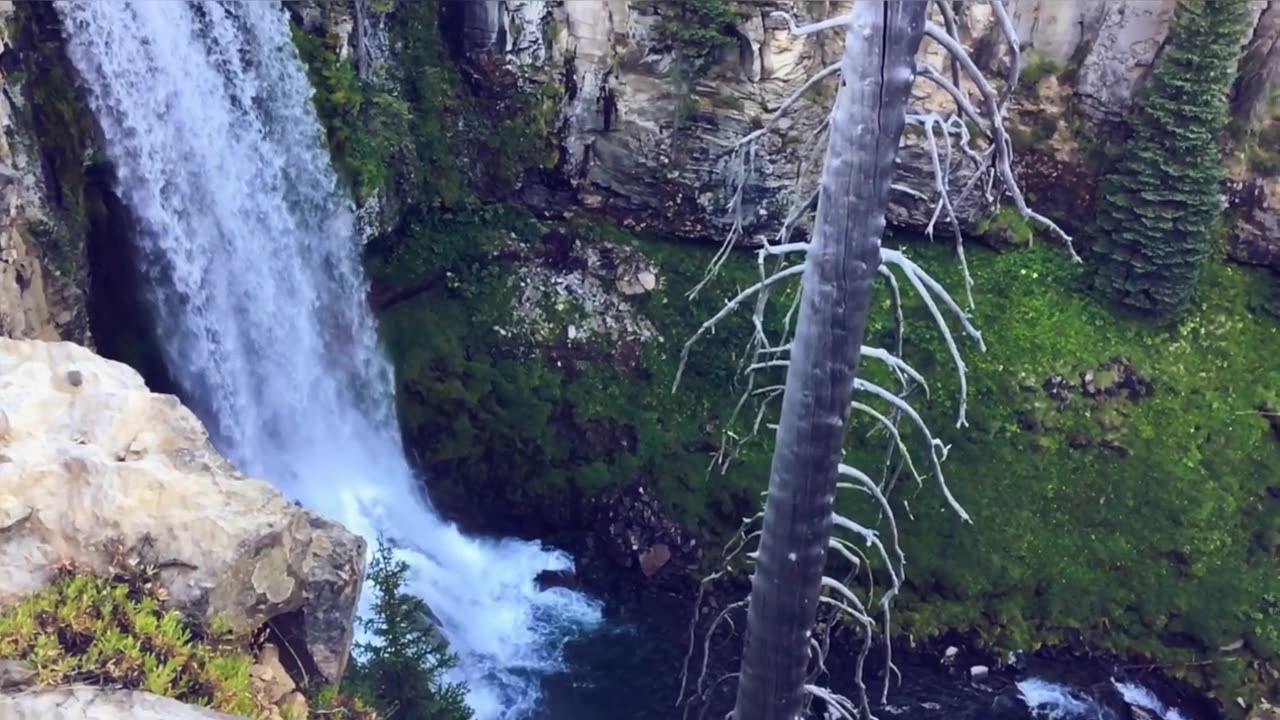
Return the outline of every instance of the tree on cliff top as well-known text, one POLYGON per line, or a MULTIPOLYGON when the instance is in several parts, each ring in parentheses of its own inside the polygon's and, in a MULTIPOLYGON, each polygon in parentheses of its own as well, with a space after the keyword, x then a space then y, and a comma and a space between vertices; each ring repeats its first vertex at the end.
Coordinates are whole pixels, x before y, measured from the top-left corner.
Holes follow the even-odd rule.
POLYGON ((1095 232, 1099 257, 1098 285, 1121 303, 1163 319, 1174 319, 1186 311, 1203 264, 1210 253, 1214 226, 1220 214, 1222 171, 1219 138, 1227 119, 1226 103, 1247 15, 1247 0, 1186 0, 1178 6, 1167 49, 1149 84, 1140 93, 1136 112, 1129 122, 1133 135, 1114 170, 1102 180, 1095 232))
MULTIPOLYGON (((887 434, 888 464, 907 468, 917 482, 932 474, 954 512, 969 520, 948 490, 940 468, 947 452, 906 399, 914 390, 928 390, 923 377, 902 359, 902 316, 898 274, 910 283, 938 325, 960 376, 959 426, 965 424, 965 366, 945 316, 950 313, 981 348, 981 336, 952 297, 904 253, 880 248, 891 190, 936 201, 935 221, 940 214, 950 223, 963 264, 959 224, 952 207, 952 173, 963 165, 970 173, 959 195, 981 192, 993 203, 1006 196, 1020 214, 1071 241, 1054 223, 1028 209, 1011 169, 1012 144, 1001 120, 1021 66, 1015 28, 1001 0, 990 0, 996 23, 1005 40, 1009 73, 998 93, 959 43, 953 5, 945 0, 931 4, 942 25, 927 20, 930 4, 916 0, 858 0, 848 15, 799 26, 787 15, 792 34, 803 35, 836 28, 847 31, 843 57, 800 88, 756 131, 739 142, 730 165, 739 186, 731 201, 737 210, 752 145, 818 82, 840 75, 836 104, 818 133, 827 132, 821 182, 788 216, 776 240, 759 250, 760 282, 732 299, 689 340, 684 354, 722 319, 752 298, 756 331, 748 354, 747 385, 740 408, 752 397, 763 398, 761 416, 771 399, 782 398, 765 510, 749 520, 726 552, 726 563, 741 556, 755 565, 749 599, 726 607, 709 623, 703 655, 714 633, 732 613, 747 610, 747 629, 733 718, 737 720, 797 720, 813 697, 839 718, 870 717, 870 705, 860 677, 875 634, 888 637, 891 601, 904 580, 905 564, 891 498, 898 474, 888 473, 879 481, 842 462, 846 428, 855 409, 887 434), (861 629, 862 649, 857 661, 858 698, 850 700, 822 687, 829 637, 822 630, 838 620, 861 629), (892 184, 895 156, 905 124, 921 127, 932 157, 936 197, 892 184), (884 277, 895 307, 895 350, 863 345, 876 277, 884 277), (925 77, 952 98, 954 113, 908 113, 909 91, 916 76, 925 77), (769 298, 802 274, 780 332, 765 318, 769 298), (950 76, 917 60, 918 48, 926 35, 952 58, 950 76), (865 525, 835 509, 840 490, 865 499, 875 520, 865 525), (862 357, 878 361, 901 387, 896 393, 874 381, 876 373, 859 373, 862 357), (922 438, 927 456, 926 473, 918 473, 905 442, 922 438), (817 205, 810 241, 792 242, 793 229, 817 205), (875 576, 888 582, 885 592, 875 594, 870 555, 876 562, 875 576), (784 371, 785 381, 756 386, 757 378, 784 371), (871 589, 855 591, 854 578, 864 571, 871 589), (839 580, 828 559, 848 572, 839 580)), ((735 225, 707 276, 725 259, 741 228, 735 225)), ((690 700, 707 697, 705 655, 702 675, 693 684, 690 700)), ((885 694, 893 667, 886 651, 885 694)))

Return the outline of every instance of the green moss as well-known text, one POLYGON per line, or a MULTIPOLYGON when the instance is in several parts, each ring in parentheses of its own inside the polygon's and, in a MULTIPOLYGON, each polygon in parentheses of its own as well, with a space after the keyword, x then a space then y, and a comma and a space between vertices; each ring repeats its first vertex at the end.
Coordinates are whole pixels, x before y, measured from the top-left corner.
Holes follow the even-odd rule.
POLYGON ((1024 94, 1034 97, 1037 93, 1037 89, 1041 81, 1047 76, 1059 74, 1062 69, 1055 61, 1039 53, 1032 51, 1027 58, 1027 62, 1019 76, 1019 90, 1024 94))
MULTIPOLYGON (((911 585, 898 606, 899 628, 918 635, 973 627, 996 648, 1028 648, 1063 641, 1070 630, 1081 630, 1098 647, 1157 657, 1171 672, 1213 689, 1225 705, 1237 694, 1255 698, 1272 679, 1247 664, 1249 657, 1276 663, 1280 620, 1268 602, 1280 593, 1280 561, 1267 544, 1280 503, 1268 489, 1280 474, 1280 444, 1254 409, 1275 399, 1280 373, 1272 359, 1280 331, 1273 320, 1251 317, 1246 310, 1267 287, 1265 277, 1224 265, 1210 266, 1202 303, 1179 327, 1164 331, 1114 317, 1083 293, 1087 271, 1046 247, 1001 254, 970 252, 978 305, 975 315, 990 351, 970 354, 970 429, 953 431, 955 383, 936 334, 916 335, 909 358, 934 381, 934 401, 926 412, 953 447, 946 467, 951 488, 976 521, 965 527, 943 508, 937 493, 928 489, 910 501, 915 520, 901 523, 907 545, 911 585), (1076 395, 1062 411, 1046 405, 1042 382, 1055 374, 1073 381, 1114 356, 1123 356, 1155 383, 1155 395, 1137 401, 1096 403, 1076 395), (1243 636, 1248 644, 1243 657, 1216 650, 1243 636), (1054 418, 1027 428, 1019 419, 1030 412, 1054 418), (1078 450, 1069 441, 1078 434, 1091 442, 1078 450), (1118 455, 1104 440, 1124 447, 1129 455, 1118 455)), ((954 264, 936 248, 910 250, 949 287, 961 286, 954 264)), ((917 308, 915 329, 927 326, 917 308)))
POLYGON ((180 613, 162 608, 159 596, 130 582, 81 574, 68 567, 50 586, 0 615, 0 657, 25 661, 35 670, 37 684, 49 686, 88 682, 141 690, 238 715, 265 717, 265 704, 254 696, 250 675, 253 658, 222 646, 228 639, 192 625, 180 613))
POLYGON ((335 167, 358 201, 372 197, 386 185, 392 157, 407 134, 410 122, 409 107, 404 101, 359 79, 351 59, 339 60, 336 36, 316 37, 295 25, 293 29, 294 42, 305 65, 315 93, 313 97, 317 112, 324 125, 335 167))
POLYGON ((85 275, 84 241, 88 226, 86 200, 86 169, 89 163, 88 153, 94 146, 93 116, 78 92, 69 63, 63 51, 59 21, 51 5, 40 3, 24 3, 15 6, 14 19, 19 58, 25 71, 17 80, 10 76, 10 83, 19 84, 24 97, 20 121, 35 133, 45 165, 49 201, 54 213, 49 221, 33 225, 30 230, 47 266, 79 286, 85 275))
MULTIPOLYGON (((1226 265, 1212 265, 1202 306, 1172 332, 1116 319, 1086 294, 1084 270, 1049 248, 1000 253, 970 252, 979 305, 975 316, 991 350, 983 355, 970 350, 970 429, 953 430, 956 386, 947 355, 918 303, 911 303, 908 359, 932 379, 933 393, 923 410, 952 448, 947 468, 951 488, 976 521, 962 526, 931 487, 908 495, 914 520, 903 520, 912 582, 898 607, 899 628, 918 635, 975 627, 996 648, 1030 648, 1063 640, 1078 628, 1100 647, 1156 657, 1178 674, 1225 694, 1257 691, 1267 679, 1216 648, 1244 636, 1248 657, 1275 660, 1276 617, 1265 600, 1280 593, 1280 566, 1274 553, 1280 503, 1266 492, 1280 472, 1280 446, 1253 408, 1277 400, 1280 372, 1272 360, 1278 331, 1275 322, 1251 317, 1246 309, 1267 291, 1263 279, 1226 265), (1044 395, 1041 384, 1055 373, 1074 383, 1088 369, 1100 389, 1113 382, 1104 362, 1121 355, 1155 384, 1155 395, 1137 400, 1084 398, 1077 389, 1064 409, 1044 395)), ((590 242, 635 244, 657 265, 662 287, 631 302, 664 338, 642 349, 639 366, 620 364, 611 355, 522 346, 497 330, 510 324, 510 273, 492 259, 514 231, 519 245, 537 259, 546 228, 508 211, 432 224, 414 243, 449 258, 417 271, 452 273, 454 279, 386 312, 383 325, 402 385, 401 410, 411 445, 421 448, 436 479, 432 489, 449 503, 511 508, 530 527, 571 527, 583 501, 621 483, 653 482, 678 517, 715 540, 748 509, 769 475, 769 437, 745 441, 725 476, 707 470, 741 386, 734 369, 749 328, 744 314, 698 344, 678 394, 669 392, 681 346, 701 321, 756 275, 753 261, 735 256, 715 283, 690 302, 684 295, 701 276, 709 255, 701 249, 633 237, 607 225, 550 227, 590 242)), ((910 251, 952 288, 961 283, 947 250, 911 246, 910 251)), ((887 344, 888 297, 881 295, 870 342, 887 344)), ((850 459, 877 468, 880 443, 856 444, 850 459)))
POLYGON ((997 247, 1025 247, 1031 244, 1035 236, 1034 230, 1028 221, 1014 208, 1006 205, 979 221, 974 231, 986 241, 997 247))
POLYGON ((481 216, 436 218, 416 224, 418 235, 389 254, 372 258, 371 267, 410 283, 402 269, 414 265, 417 275, 449 279, 384 313, 381 324, 400 379, 400 415, 411 445, 421 448, 434 478, 433 491, 445 505, 467 504, 509 508, 522 522, 564 526, 588 499, 609 488, 642 480, 659 486, 675 512, 691 525, 718 529, 721 516, 736 517, 735 503, 745 484, 753 484, 769 461, 759 450, 729 476, 707 485, 708 453, 714 450, 716 437, 707 431, 732 410, 733 373, 726 360, 741 350, 734 341, 746 329, 744 316, 699 347, 678 394, 671 393, 680 345, 717 306, 726 291, 749 283, 753 267, 735 267, 691 304, 683 296, 698 280, 711 255, 699 248, 640 240, 607 225, 580 224, 540 227, 512 211, 491 211, 481 216), (640 368, 610 360, 604 348, 530 347, 509 338, 513 292, 511 271, 493 259, 511 236, 537 261, 547 229, 593 243, 637 244, 657 266, 662 288, 633 300, 634 309, 658 327, 664 339, 640 349, 640 368))

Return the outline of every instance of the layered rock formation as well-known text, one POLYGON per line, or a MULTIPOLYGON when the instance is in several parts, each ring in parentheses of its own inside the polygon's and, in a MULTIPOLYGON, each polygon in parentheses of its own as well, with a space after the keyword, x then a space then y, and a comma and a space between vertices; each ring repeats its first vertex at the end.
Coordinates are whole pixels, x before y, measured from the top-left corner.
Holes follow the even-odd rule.
MULTIPOLYGON (((632 0, 585 3, 528 1, 472 3, 461 22, 469 49, 500 52, 511 65, 564 83, 564 160, 561 170, 577 191, 576 201, 639 225, 655 225, 682 235, 722 236, 734 219, 726 215, 729 182, 737 170, 729 149, 774 111, 805 80, 833 60, 840 41, 835 32, 796 38, 776 11, 791 13, 799 24, 835 15, 841 8, 789 0, 735 4, 739 19, 730 42, 716 48, 701 68, 683 67, 680 46, 662 28, 675 4, 632 0)), ((1023 45, 1024 61, 1072 70, 1073 81, 1059 108, 1031 107, 1021 120, 1030 124, 1050 112, 1062 117, 1072 108, 1096 122, 1120 120, 1165 41, 1175 1, 1091 0, 1079 3, 1018 0, 1008 3, 1023 45)), ((815 164, 802 150, 829 108, 830 87, 801 102, 779 133, 763 141, 747 164, 742 219, 757 239, 771 232, 795 198, 798 179, 803 186, 815 164)), ((976 60, 988 69, 1000 69, 1007 52, 986 3, 969 3, 957 19, 976 60)), ((930 192, 934 182, 927 153, 908 151, 900 159, 900 173, 915 189, 930 192)), ((893 216, 900 223, 918 229, 927 224, 931 207, 914 207, 905 196, 893 216)), ((915 103, 924 110, 951 110, 950 101, 920 84, 915 103)), ((934 64, 942 62, 938 48, 927 41, 921 53, 934 64)), ((967 214, 971 221, 986 208, 970 207, 967 214)))
POLYGON ((294 640, 305 672, 335 681, 341 677, 351 649, 355 611, 363 579, 366 543, 334 522, 301 509, 267 483, 243 476, 214 450, 200 421, 174 397, 150 394, 137 372, 74 344, 0 339, 0 578, 0 608, 44 587, 60 561, 73 560, 85 569, 106 572, 115 548, 128 548, 157 567, 160 580, 175 606, 202 619, 223 618, 244 634, 267 624, 294 640))

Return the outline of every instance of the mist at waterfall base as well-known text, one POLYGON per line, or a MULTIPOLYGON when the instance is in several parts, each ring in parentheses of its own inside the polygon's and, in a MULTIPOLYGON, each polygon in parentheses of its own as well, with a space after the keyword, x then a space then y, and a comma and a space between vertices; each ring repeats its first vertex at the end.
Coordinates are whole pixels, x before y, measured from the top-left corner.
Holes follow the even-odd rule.
POLYGON ((534 579, 541 571, 571 568, 571 558, 530 542, 468 538, 435 513, 404 455, 394 410, 392 370, 378 346, 350 203, 340 191, 282 3, 59 0, 56 4, 67 37, 69 56, 81 76, 118 177, 118 191, 133 216, 166 362, 219 449, 248 474, 266 479, 309 509, 335 519, 372 542, 383 534, 412 569, 409 591, 427 601, 461 662, 456 675, 470 684, 469 701, 480 720, 526 717, 538 703, 540 677, 559 668, 561 645, 571 636, 594 627, 601 617, 597 603, 565 589, 540 591, 534 579))

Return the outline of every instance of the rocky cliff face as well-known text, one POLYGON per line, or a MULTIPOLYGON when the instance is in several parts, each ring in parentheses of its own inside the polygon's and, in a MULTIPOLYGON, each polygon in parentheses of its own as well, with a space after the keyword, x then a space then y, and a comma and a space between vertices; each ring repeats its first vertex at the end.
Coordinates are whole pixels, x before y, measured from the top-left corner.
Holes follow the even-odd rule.
POLYGON ((0 577, 0 607, 7 606, 45 587, 61 561, 72 560, 89 571, 108 572, 114 546, 150 556, 173 604, 202 619, 221 618, 246 635, 270 620, 293 634, 307 673, 336 681, 342 674, 351 648, 356 605, 363 580, 366 549, 364 541, 333 522, 297 507, 269 484, 242 476, 212 449, 203 426, 176 398, 149 393, 137 372, 74 344, 0 339, 0 577))
POLYGON ((34 39, 18 37, 18 11, 12 0, 0 1, 0 55, 6 59, 0 63, 0 336, 88 341, 88 324, 84 300, 87 286, 82 270, 81 243, 73 239, 53 208, 45 175, 45 163, 34 128, 25 73, 27 62, 36 62, 35 55, 24 53, 24 40, 34 39))
MULTIPOLYGON (((791 13, 799 24, 839 13, 839 6, 803 2, 729 3, 738 20, 726 42, 717 44, 697 68, 682 58, 686 51, 665 27, 678 4, 627 0, 588 3, 525 1, 474 3, 462 23, 470 49, 500 52, 510 65, 557 79, 565 85, 562 172, 575 189, 578 201, 638 224, 657 224, 681 234, 721 236, 728 228, 726 187, 734 172, 729 149, 773 112, 801 83, 837 57, 839 40, 830 33, 796 38, 775 11, 791 13)), ((1164 43, 1175 3, 1092 0, 1079 3, 1016 0, 1008 5, 1017 24, 1027 64, 1070 71, 1073 78, 1058 107, 1029 106, 1016 120, 1031 126, 1050 111, 1062 118, 1075 111, 1097 123, 1120 120, 1164 43)), ((828 110, 832 87, 827 85, 802 101, 778 134, 763 141, 748 164, 743 219, 757 238, 769 233, 795 199, 797 183, 809 177, 815 164, 802 150, 828 110)), ((975 58, 987 69, 1000 69, 1006 54, 987 4, 971 2, 957 18, 975 58)), ((907 151, 900 160, 902 175, 917 189, 929 191, 933 183, 926 153, 907 151)), ((894 217, 916 230, 927 223, 930 208, 909 206, 906 197, 894 217)), ((949 102, 920 84, 915 104, 923 110, 949 110, 949 102)), ((942 62, 938 49, 927 42, 921 53, 937 66, 942 62)), ((969 208, 970 220, 984 208, 969 208)))
MULTIPOLYGON (((811 89, 779 126, 748 153, 734 154, 737 141, 761 125, 803 82, 839 56, 838 32, 796 37, 776 12, 787 12, 800 24, 838 14, 843 4, 772 0, 763 3, 728 0, 604 0, 587 4, 560 0, 490 0, 445 7, 447 30, 469 57, 496 57, 530 82, 553 83, 562 91, 560 122, 561 160, 552 177, 528 178, 521 189, 521 201, 554 216, 586 207, 629 225, 694 239, 720 239, 740 220, 748 244, 772 235, 789 208, 810 188, 820 161, 812 146, 835 91, 834 80, 811 89), (692 46, 672 26, 705 19, 686 17, 694 7, 723 9, 734 20, 692 46), (739 180, 743 187, 738 215, 730 213, 730 200, 739 180)), ((1114 134, 1165 42, 1176 1, 1086 0, 1078 3, 1008 0, 1023 48, 1024 81, 1010 119, 1014 136, 1022 139, 1020 176, 1038 208, 1063 222, 1078 221, 1090 201, 1088 148, 1114 134)), ((967 3, 956 19, 975 60, 998 79, 1006 70, 1009 56, 986 2, 967 3)), ((934 183, 931 160, 920 135, 907 132, 898 165, 901 184, 931 194, 934 183)), ((332 24, 358 57, 362 38, 378 38, 376 27, 359 34, 358 3, 312 3, 333 15, 357 18, 332 24)), ((917 232, 927 225, 934 208, 905 191, 895 196, 890 219, 901 227, 917 232)), ((922 81, 913 100, 917 110, 948 112, 954 107, 945 95, 922 81)), ((976 200, 958 210, 971 227, 993 212, 988 202, 976 200)), ((1251 203, 1245 221, 1255 225, 1275 222, 1263 204, 1251 203)), ((926 40, 922 58, 940 68, 944 61, 939 48, 926 40)), ((1241 259, 1257 257, 1255 233, 1251 249, 1233 253, 1241 259)), ((1252 2, 1255 18, 1272 4, 1269 0, 1252 2)), ((956 182, 967 178, 957 161, 956 182)))

